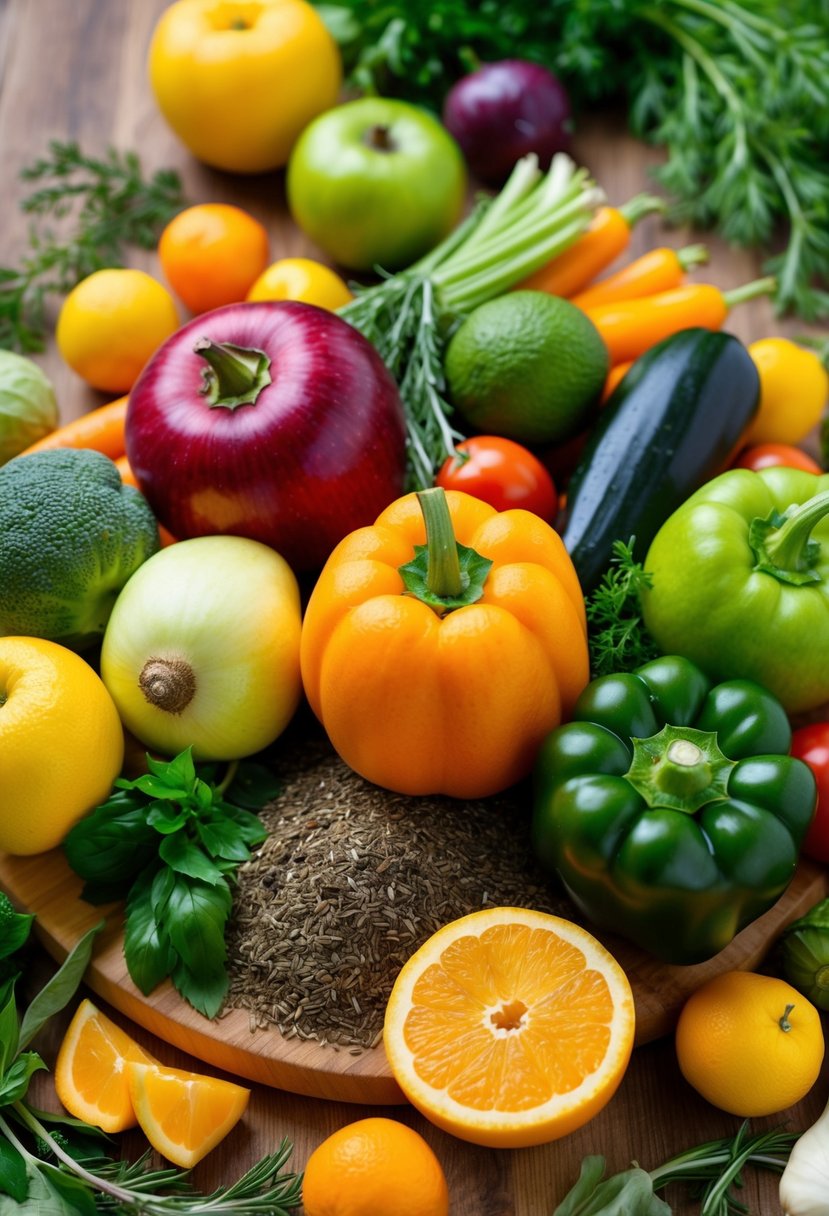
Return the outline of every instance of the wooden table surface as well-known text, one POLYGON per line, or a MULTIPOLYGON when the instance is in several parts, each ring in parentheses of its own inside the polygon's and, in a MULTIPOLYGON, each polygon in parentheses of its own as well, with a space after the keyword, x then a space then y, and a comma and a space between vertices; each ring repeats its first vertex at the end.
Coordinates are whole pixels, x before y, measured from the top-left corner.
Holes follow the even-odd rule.
MULTIPOLYGON (((286 216, 282 173, 240 179, 197 164, 164 125, 146 83, 145 60, 150 33, 164 0, 0 0, 0 139, 5 187, 0 243, 0 265, 17 264, 25 250, 27 221, 15 204, 21 192, 18 171, 45 150, 49 138, 77 139, 84 150, 97 155, 110 146, 138 151, 147 170, 167 165, 180 171, 189 201, 235 201, 263 220, 271 234, 273 258, 294 254, 319 255, 286 216)), ((638 1049, 615 1099, 590 1125, 562 1141, 530 1150, 496 1151, 469 1146, 436 1130, 408 1107, 375 1109, 326 1103, 256 1086, 245 1121, 195 1170, 194 1180, 205 1189, 229 1181, 287 1135, 294 1143, 293 1168, 301 1170, 314 1147, 336 1128, 372 1113, 390 1115, 418 1129, 433 1147, 447 1172, 453 1216, 548 1216, 576 1178, 583 1155, 601 1152, 614 1172, 635 1161, 650 1169, 680 1150, 704 1140, 735 1133, 740 1121, 709 1106, 690 1089, 679 1073, 670 1038, 638 1049)), ((660 156, 627 138, 619 118, 593 116, 580 122, 574 154, 597 176, 611 202, 621 202, 647 186, 647 170, 660 156)), ((105 400, 65 368, 52 343, 39 361, 56 385, 62 417, 68 420, 105 400)), ((704 278, 731 288, 759 275, 761 258, 706 237, 713 256, 704 278)), ((759 301, 739 308, 728 327, 745 341, 776 333, 807 332, 800 322, 775 320, 769 302, 759 301)), ((829 1078, 825 1073, 803 1102, 779 1118, 756 1121, 758 1128, 785 1122, 792 1130, 801 1131, 817 1117, 829 1095, 829 1078)), ((775 1216, 779 1212, 776 1179, 751 1175, 743 1194, 752 1212, 775 1216)), ((699 234, 664 230, 657 220, 648 220, 634 233, 633 252, 657 243, 684 244, 699 234)), ((135 1036, 162 1061, 178 1067, 203 1067, 138 1029, 135 1036)), ((698 1211, 685 1193, 668 1193, 677 1214, 698 1211)), ((136 253, 133 263, 159 275, 156 256, 136 253)), ((133 1132, 124 1139, 124 1153, 135 1156, 144 1146, 133 1132)), ((38 1099, 44 1104, 55 1102, 48 1080, 39 1082, 38 1099)), ((37 974, 49 973, 46 960, 35 957, 37 974)), ((42 1049, 51 1063, 54 1040, 42 1049)))

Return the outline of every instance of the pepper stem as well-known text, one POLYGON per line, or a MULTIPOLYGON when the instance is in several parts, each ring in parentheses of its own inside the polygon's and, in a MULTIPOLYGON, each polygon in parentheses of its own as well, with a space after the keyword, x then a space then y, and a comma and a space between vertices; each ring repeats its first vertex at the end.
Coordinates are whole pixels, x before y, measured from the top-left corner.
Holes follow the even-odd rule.
POLYGON ((668 724, 657 734, 646 739, 633 738, 633 760, 625 777, 651 808, 665 807, 692 814, 708 803, 726 797, 729 777, 735 763, 726 756, 718 746, 716 733, 702 731, 689 727, 677 727, 668 724))
POLYGON ((813 528, 829 514, 829 491, 823 491, 800 505, 789 510, 783 517, 782 523, 769 527, 767 531, 763 526, 765 521, 754 520, 752 526, 754 535, 750 534, 750 541, 761 561, 759 567, 786 580, 786 575, 803 576, 796 581, 816 581, 820 577, 812 569, 815 558, 815 551, 809 539, 813 528), (758 550, 761 545, 762 555, 758 550))
POLYGON ((456 542, 445 494, 437 486, 417 492, 417 496, 424 518, 428 556, 426 583, 430 592, 440 598, 456 597, 462 590, 461 574, 456 542))
POLYGON ((789 1016, 795 1007, 794 1004, 790 1004, 785 1007, 783 1015, 778 1021, 780 1028, 785 1032, 790 1032, 792 1028, 789 1016))
POLYGON ((206 397, 211 408, 218 407, 233 409, 245 404, 255 404, 260 392, 271 382, 270 359, 263 350, 241 347, 231 343, 215 343, 206 337, 196 341, 193 351, 210 365, 203 370, 203 383, 200 391, 206 397))
POLYGON ((398 568, 405 592, 433 608, 438 615, 472 604, 481 598, 492 561, 456 541, 451 515, 445 492, 441 487, 431 487, 416 493, 423 516, 426 535, 426 545, 415 546, 413 560, 398 568))
POLYGON ((777 280, 772 276, 766 276, 723 293, 723 299, 729 311, 737 305, 759 297, 773 294, 777 288, 777 280))

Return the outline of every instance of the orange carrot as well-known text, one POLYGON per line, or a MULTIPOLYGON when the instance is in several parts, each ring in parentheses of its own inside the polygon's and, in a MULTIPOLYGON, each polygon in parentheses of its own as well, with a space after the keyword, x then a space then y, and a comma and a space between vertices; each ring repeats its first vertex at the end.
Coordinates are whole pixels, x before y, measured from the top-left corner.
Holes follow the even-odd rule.
POLYGON ((652 249, 619 270, 594 284, 571 298, 571 302, 585 311, 609 303, 651 295, 676 288, 683 284, 686 271, 707 261, 707 249, 702 245, 692 245, 678 251, 667 247, 652 249))
MULTIPOLYGON (((117 467, 123 484, 132 486, 140 490, 136 477, 129 463, 128 459, 125 454, 114 461, 117 467)), ((176 542, 176 538, 162 525, 158 524, 159 535, 161 546, 165 547, 176 542)))
POLYGON ((604 404, 609 398, 632 365, 633 360, 612 366, 608 372, 600 401, 600 404, 604 404))
POLYGON ((605 206, 598 209, 590 225, 581 237, 561 254, 517 285, 518 290, 540 290, 555 295, 568 298, 587 287, 597 275, 613 262, 628 246, 633 226, 646 215, 665 208, 663 202, 654 196, 643 194, 635 197, 620 208, 605 206))
POLYGON ((105 405, 96 408, 59 428, 26 449, 23 455, 43 450, 62 448, 85 448, 99 451, 115 460, 124 453, 124 427, 128 397, 124 396, 105 405))
POLYGON ((772 292, 777 284, 773 278, 764 278, 725 293, 711 284, 693 284, 638 299, 606 304, 586 312, 600 333, 608 349, 611 366, 635 359, 660 341, 683 329, 697 327, 713 330, 721 328, 731 308, 741 302, 772 292))

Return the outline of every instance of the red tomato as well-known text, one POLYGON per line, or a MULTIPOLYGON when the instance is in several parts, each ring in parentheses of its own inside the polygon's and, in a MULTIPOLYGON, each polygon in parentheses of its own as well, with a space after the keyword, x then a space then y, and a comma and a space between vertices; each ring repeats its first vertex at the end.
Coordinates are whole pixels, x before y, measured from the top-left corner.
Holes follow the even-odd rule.
POLYGON ((804 726, 793 732, 791 753, 808 764, 816 778, 818 789, 818 800, 814 819, 805 838, 802 851, 815 860, 829 863, 829 722, 820 722, 804 726))
POLYGON ((533 512, 551 524, 558 508, 557 494, 551 476, 537 458, 523 446, 507 438, 491 436, 475 436, 460 443, 456 449, 458 456, 447 458, 435 478, 436 485, 445 489, 463 491, 486 502, 499 511, 520 508, 533 512))
POLYGON ((754 471, 767 468, 784 466, 820 475, 823 471, 816 461, 805 452, 795 446, 779 443, 769 443, 754 446, 744 449, 734 463, 734 468, 744 468, 754 471))

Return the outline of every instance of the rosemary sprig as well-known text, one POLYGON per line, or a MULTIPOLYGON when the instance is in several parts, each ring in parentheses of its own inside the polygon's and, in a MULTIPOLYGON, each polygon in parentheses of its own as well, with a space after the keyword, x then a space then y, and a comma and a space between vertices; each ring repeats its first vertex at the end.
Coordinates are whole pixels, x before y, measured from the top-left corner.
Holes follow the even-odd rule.
POLYGON ((33 217, 27 251, 18 267, 0 267, 0 347, 28 352, 42 350, 48 328, 47 301, 49 296, 66 294, 83 278, 99 269, 124 265, 125 247, 131 245, 153 249, 164 226, 185 204, 179 177, 174 171, 162 169, 145 179, 137 154, 109 149, 103 158, 88 156, 73 142, 51 141, 48 154, 22 170, 21 178, 37 187, 20 202, 23 211, 33 217), (60 234, 50 226, 53 221, 62 224, 60 234))

